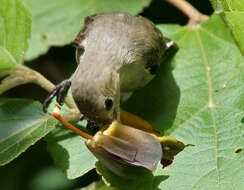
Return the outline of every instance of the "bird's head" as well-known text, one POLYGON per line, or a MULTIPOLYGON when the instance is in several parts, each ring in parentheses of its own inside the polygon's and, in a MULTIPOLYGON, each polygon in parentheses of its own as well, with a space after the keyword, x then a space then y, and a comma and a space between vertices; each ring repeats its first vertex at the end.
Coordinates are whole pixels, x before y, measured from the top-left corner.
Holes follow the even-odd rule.
POLYGON ((100 56, 99 52, 95 56, 91 54, 95 53, 88 48, 83 51, 79 45, 76 51, 78 67, 72 78, 72 83, 71 88, 73 97, 81 113, 88 119, 98 124, 105 125, 110 123, 115 120, 119 120, 120 89, 119 84, 119 74, 113 69, 108 65, 114 65, 108 63, 115 60, 109 59, 109 56, 100 56))
MULTIPOLYGON (((95 122, 96 123, 102 125, 108 125, 114 121, 119 119, 119 99, 117 95, 112 95, 108 93, 105 91, 102 93, 95 90, 93 90, 89 89, 92 94, 85 96, 88 98, 81 97, 83 98, 78 98, 76 95, 75 98, 74 98, 81 113, 88 119, 95 122)), ((72 94, 75 94, 74 90, 72 94)))

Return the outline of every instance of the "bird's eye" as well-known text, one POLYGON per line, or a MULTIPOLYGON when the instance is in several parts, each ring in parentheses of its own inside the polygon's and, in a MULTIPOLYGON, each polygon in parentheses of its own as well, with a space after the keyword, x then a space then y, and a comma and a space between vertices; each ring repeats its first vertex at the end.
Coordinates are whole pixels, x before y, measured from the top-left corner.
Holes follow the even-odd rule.
POLYGON ((80 62, 80 57, 83 55, 84 51, 84 47, 80 46, 76 48, 76 61, 78 65, 80 62))
POLYGON ((110 98, 106 98, 104 103, 105 105, 106 110, 108 111, 112 108, 113 104, 113 102, 110 98))

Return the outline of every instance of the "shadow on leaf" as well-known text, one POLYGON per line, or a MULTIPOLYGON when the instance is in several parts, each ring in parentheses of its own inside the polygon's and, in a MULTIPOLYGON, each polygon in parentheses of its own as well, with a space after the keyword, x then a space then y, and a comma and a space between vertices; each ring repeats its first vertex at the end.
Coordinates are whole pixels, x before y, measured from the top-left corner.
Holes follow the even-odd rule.
POLYGON ((96 163, 96 168, 98 173, 103 176, 103 180, 104 179, 106 184, 113 187, 119 188, 119 190, 133 190, 137 189, 144 190, 156 190, 158 185, 159 184, 164 180, 168 178, 170 176, 158 176, 154 177, 151 171, 141 167, 136 167, 125 165, 124 166, 124 172, 125 176, 121 177, 116 175, 99 162, 96 163))
POLYGON ((128 101, 122 106, 125 110, 135 114, 150 122, 161 132, 171 127, 175 119, 178 105, 180 98, 180 90, 176 83, 172 73, 173 68, 171 64, 170 65, 172 57, 166 61, 168 62, 163 63, 160 68, 156 77, 145 87, 136 91, 128 101))
POLYGON ((244 124, 244 116, 241 120, 241 123, 244 124))
POLYGON ((66 175, 67 177, 67 171, 69 168, 69 161, 68 163, 69 158, 69 154, 65 148, 57 143, 57 140, 63 140, 69 138, 70 138, 70 134, 65 134, 67 135, 63 135, 54 140, 49 140, 52 138, 46 138, 48 142, 48 152, 50 152, 54 160, 55 164, 59 166, 66 175))
POLYGON ((163 181, 169 178, 169 176, 167 175, 162 175, 158 176, 155 176, 153 179, 153 184, 152 189, 155 190, 160 190, 162 189, 158 188, 159 184, 163 181))

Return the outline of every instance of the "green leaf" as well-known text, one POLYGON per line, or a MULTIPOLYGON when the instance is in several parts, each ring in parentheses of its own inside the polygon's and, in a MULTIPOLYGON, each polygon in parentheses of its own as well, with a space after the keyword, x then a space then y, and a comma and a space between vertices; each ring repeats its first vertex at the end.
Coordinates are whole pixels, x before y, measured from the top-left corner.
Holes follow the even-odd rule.
POLYGON ((68 189, 72 189, 73 186, 74 188, 75 182, 75 181, 68 180, 65 175, 64 175, 60 169, 53 166, 49 166, 38 170, 38 172, 35 172, 30 181, 28 186, 30 187, 27 189, 40 190, 49 190, 68 189))
POLYGON ((148 6, 151 0, 108 0, 104 1, 98 0, 46 0, 38 1, 28 0, 24 0, 24 1, 32 11, 33 19, 32 31, 33 31, 29 49, 28 50, 25 58, 28 60, 33 59, 37 57, 42 54, 46 53, 51 46, 60 46, 71 43, 75 38, 78 33, 82 27, 83 23, 83 19, 87 16, 94 14, 110 12, 117 11, 123 11, 135 14, 139 13, 144 7, 148 6))
POLYGON ((158 166, 155 176, 156 178, 162 176, 167 177, 167 180, 157 179, 154 185, 159 189, 196 190, 215 189, 228 190, 230 189, 235 190, 244 189, 244 151, 235 151, 243 149, 244 135, 244 65, 244 59, 221 18, 217 15, 213 15, 209 20, 197 27, 192 28, 173 25, 159 25, 161 31, 168 37, 176 41, 179 46, 179 50, 173 58, 171 65, 166 64, 162 67, 159 75, 146 87, 136 92, 130 100, 124 106, 126 110, 137 114, 150 121, 161 131, 168 135, 174 136, 179 140, 187 144, 194 144, 194 147, 188 147, 176 157, 172 165, 164 169, 158 166))
POLYGON ((29 100, 17 99, 5 99, 1 98, 0 101, 0 165, 4 165, 10 162, 29 147, 48 133, 55 127, 56 121, 43 113, 42 110, 42 106, 40 103, 29 100))
MULTIPOLYGON (((83 175, 95 167, 96 158, 93 155, 88 149, 85 144, 85 140, 81 137, 75 134, 75 133, 60 125, 58 125, 58 127, 49 134, 46 138, 46 140, 48 144, 48 150, 51 154, 55 162, 63 171, 67 176, 70 179, 74 179, 83 175)), ((75 125, 77 126, 80 124, 78 123, 75 125)), ((80 125, 84 125, 83 123, 80 125)))
POLYGON ((107 186, 101 181, 103 180, 98 181, 94 182, 87 186, 80 189, 81 190, 116 190, 115 188, 107 186))
POLYGON ((211 3, 213 8, 214 8, 215 12, 215 13, 219 13, 223 11, 223 8, 221 2, 218 0, 210 0, 211 3))
MULTIPOLYGON (((111 186, 124 187, 128 184, 135 189, 143 183, 142 188, 154 189, 232 189, 235 183, 234 189, 242 189, 244 173, 241 167, 244 163, 244 153, 235 150, 243 148, 244 111, 243 90, 244 78, 241 74, 244 70, 244 59, 234 41, 225 24, 218 15, 213 15, 210 20, 195 28, 183 27, 176 25, 163 25, 159 26, 164 35, 174 40, 179 45, 179 49, 174 58, 160 68, 159 75, 146 87, 136 92, 124 106, 125 109, 153 123, 163 134, 173 136, 187 144, 194 144, 194 147, 188 147, 176 157, 172 165, 164 169, 159 165, 154 177, 148 175, 125 179, 116 176, 102 165, 98 165, 97 169, 111 186)), ((88 151, 82 139, 66 129, 58 128, 47 137, 49 151, 53 156, 57 164, 65 171, 69 178, 76 178, 93 168, 96 161, 95 157, 88 151)))
POLYGON ((27 41, 30 36, 31 30, 31 15, 28 9, 24 6, 20 0, 0 0, 0 57, 0 76, 6 70, 15 67, 16 64, 21 64, 23 61, 24 52, 27 48, 27 41))
POLYGON ((125 176, 122 177, 118 176, 105 167, 104 165, 97 161, 96 166, 97 172, 102 175, 103 179, 104 180, 106 185, 119 188, 119 190, 132 190, 136 189, 145 190, 152 190, 153 184, 153 176, 152 172, 144 168, 140 167, 125 166, 124 169, 125 176))
MULTIPOLYGON (((86 146, 85 144, 85 140, 71 131, 67 128, 60 124, 58 124, 56 129, 55 129, 44 139, 47 141, 48 149, 55 162, 55 164, 59 166, 69 179, 74 179, 83 175, 95 167, 96 159, 86 146)), ((90 133, 84 126, 86 126, 86 120, 82 121, 74 122, 72 124, 84 131, 90 133)), ((48 108, 49 113, 52 113, 56 104, 57 104, 55 98, 51 103, 48 108)), ((61 110, 61 115, 70 114, 67 110, 69 110, 65 103, 61 110)), ((68 97, 72 98, 71 88, 68 92, 68 97)))
POLYGON ((235 39, 238 45, 242 52, 243 55, 244 53, 244 1, 242 0, 214 0, 212 1, 214 9, 215 8, 218 9, 218 7, 214 5, 217 4, 221 4, 221 5, 223 9, 226 20, 232 31, 235 39))

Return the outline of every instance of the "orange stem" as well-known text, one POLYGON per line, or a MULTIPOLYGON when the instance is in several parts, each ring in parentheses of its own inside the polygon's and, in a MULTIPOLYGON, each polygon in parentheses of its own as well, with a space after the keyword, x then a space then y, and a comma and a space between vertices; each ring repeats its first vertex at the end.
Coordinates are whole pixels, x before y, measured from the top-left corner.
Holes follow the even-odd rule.
POLYGON ((65 126, 77 134, 86 139, 90 139, 92 140, 93 138, 94 137, 80 130, 71 124, 63 118, 60 114, 60 108, 57 104, 54 110, 53 115, 57 120, 58 120, 65 126))

